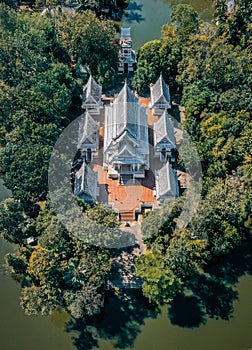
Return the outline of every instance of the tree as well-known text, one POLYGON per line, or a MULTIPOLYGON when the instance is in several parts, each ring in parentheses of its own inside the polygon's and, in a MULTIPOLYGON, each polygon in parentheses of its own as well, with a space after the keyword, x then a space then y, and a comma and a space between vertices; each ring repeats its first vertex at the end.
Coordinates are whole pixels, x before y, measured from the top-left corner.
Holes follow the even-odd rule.
POLYGON ((6 186, 12 190, 13 197, 17 199, 21 199, 25 204, 32 203, 46 198, 47 190, 47 173, 50 157, 56 138, 59 134, 59 129, 55 124, 42 125, 34 123, 31 123, 26 120, 21 126, 8 135, 11 141, 1 150, 1 167, 5 180, 6 186))
POLYGON ((100 224, 106 227, 114 228, 119 226, 118 220, 116 214, 111 210, 101 206, 102 205, 96 205, 93 207, 91 207, 85 211, 85 213, 87 216, 87 217, 100 224))
POLYGON ((205 249, 206 247, 206 241, 202 240, 197 240, 190 238, 193 236, 189 230, 184 229, 184 230, 177 232, 176 231, 170 241, 166 251, 165 258, 167 266, 182 280, 193 276, 196 274, 203 272, 203 268, 206 263, 207 253, 205 249))
POLYGON ((38 316, 36 315, 46 316, 50 315, 54 309, 58 306, 57 297, 56 298, 57 292, 55 289, 48 290, 46 286, 38 286, 32 285, 28 287, 27 286, 23 287, 21 291, 20 303, 26 315, 31 316, 38 316))
POLYGON ((223 182, 219 180, 217 184, 210 189, 206 197, 202 203, 190 226, 193 233, 196 237, 202 238, 207 240, 208 248, 209 251, 214 254, 226 253, 239 244, 244 237, 244 211, 245 199, 247 196, 248 192, 244 190, 243 184, 240 180, 239 176, 234 177, 229 177, 223 182))
POLYGON ((189 5, 185 4, 178 4, 177 6, 173 6, 172 8, 171 19, 171 23, 176 26, 176 33, 180 40, 185 41, 188 39, 189 35, 194 34, 198 28, 199 26, 199 17, 197 11, 195 11, 193 7, 189 5))
POLYGON ((33 236, 35 233, 35 224, 34 220, 27 216, 25 212, 24 207, 20 201, 11 198, 6 200, 0 204, 0 233, 3 238, 10 242, 22 245, 26 240, 29 236, 33 236))
POLYGON ((15 274, 16 276, 23 275, 26 273, 27 265, 25 261, 20 257, 15 256, 14 254, 8 253, 5 257, 5 259, 6 263, 11 270, 11 272, 15 274))
POLYGON ((99 83, 104 83, 108 85, 113 83, 117 70, 118 42, 116 38, 116 32, 112 21, 101 21, 92 12, 84 12, 80 14, 78 13, 71 15, 61 15, 58 20, 56 29, 58 36, 60 42, 70 55, 74 64, 79 63, 83 65, 87 65, 94 77, 96 77, 99 83), (104 74, 106 74, 107 81, 104 80, 104 74))
POLYGON ((163 256, 158 252, 146 252, 146 254, 141 257, 137 260, 136 269, 136 274, 144 279, 143 286, 143 292, 145 296, 149 298, 153 301, 159 304, 167 303, 173 300, 175 296, 181 289, 181 280, 175 276, 173 272, 165 263, 163 256))

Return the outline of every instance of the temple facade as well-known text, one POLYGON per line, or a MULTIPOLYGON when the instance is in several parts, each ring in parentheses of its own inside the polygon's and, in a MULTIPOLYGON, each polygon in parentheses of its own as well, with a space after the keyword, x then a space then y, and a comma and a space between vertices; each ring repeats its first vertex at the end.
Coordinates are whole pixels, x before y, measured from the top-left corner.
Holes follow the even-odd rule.
POLYGON ((161 73, 159 78, 154 85, 150 86, 150 91, 151 99, 149 107, 153 110, 153 114, 158 115, 162 115, 164 111, 171 108, 171 104, 169 87, 165 82, 161 73))
POLYGON ((149 152, 148 129, 146 110, 139 102, 137 98, 130 90, 126 83, 125 83, 124 87, 115 99, 113 104, 105 108, 104 142, 104 149, 103 168, 107 170, 109 178, 119 178, 124 175, 130 175, 134 178, 145 178, 145 171, 149 169, 149 152))
POLYGON ((98 155, 99 144, 99 140, 100 122, 94 120, 93 118, 87 110, 81 117, 81 119, 79 125, 79 133, 77 149, 81 152, 81 156, 84 160, 84 161, 88 163, 92 162, 93 158, 93 157, 98 155))
POLYGON ((120 45, 119 55, 118 68, 118 74, 124 74, 133 73, 135 68, 136 61, 136 57, 135 52, 132 47, 132 42, 131 37, 130 28, 121 28, 121 35, 119 43, 120 45))
POLYGON ((103 106, 101 99, 102 91, 102 87, 96 82, 92 76, 91 74, 87 83, 83 88, 82 103, 82 109, 88 110, 91 113, 99 113, 99 109, 104 107, 103 106))
POLYGON ((95 172, 84 162, 83 162, 79 170, 76 172, 75 177, 74 190, 74 194, 80 198, 81 199, 85 200, 85 202, 92 204, 96 202, 96 200, 98 193, 98 176, 97 172, 95 172))
POLYGON ((162 115, 154 124, 153 133, 154 131, 154 144, 155 156, 159 157, 162 163, 168 161, 174 164, 175 160, 175 156, 176 144, 174 133, 174 127, 172 122, 171 117, 165 110, 162 115))

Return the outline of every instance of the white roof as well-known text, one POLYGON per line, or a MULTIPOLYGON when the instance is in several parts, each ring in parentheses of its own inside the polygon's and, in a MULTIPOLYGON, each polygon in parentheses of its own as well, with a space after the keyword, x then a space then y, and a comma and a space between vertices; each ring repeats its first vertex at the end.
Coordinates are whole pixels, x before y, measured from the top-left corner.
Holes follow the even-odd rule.
POLYGON ((162 76, 162 74, 160 74, 160 76, 156 83, 152 86, 150 87, 151 97, 151 108, 155 108, 156 106, 163 105, 162 109, 163 108, 171 108, 170 99, 170 94, 168 85, 165 82, 162 76))
POLYGON ((127 143, 129 148, 137 158, 146 159, 145 155, 149 155, 148 129, 146 109, 139 103, 137 98, 130 90, 126 83, 123 88, 111 106, 106 107, 105 112, 105 121, 104 144, 104 158, 107 151, 109 150, 110 154, 113 153, 113 158, 117 157, 120 152, 120 145, 127 143))
POLYGON ((176 143, 174 133, 174 127, 169 114, 165 111, 164 112, 160 118, 154 124, 154 146, 157 147, 160 143, 165 144, 165 143, 172 148, 176 148, 176 143))
POLYGON ((168 161, 161 169, 156 171, 155 177, 156 185, 156 194, 157 200, 161 201, 165 199, 166 198, 173 198, 178 196, 179 194, 177 175, 176 174, 169 163, 168 161))
POLYGON ((90 105, 95 105, 95 104, 99 105, 101 104, 101 100, 102 88, 95 80, 92 76, 91 74, 86 85, 84 86, 83 91, 82 104, 82 108, 85 108, 85 105, 92 104, 90 105))
POLYGON ((126 39, 131 40, 131 28, 121 28, 121 39, 126 39))
POLYGON ((84 148, 98 148, 99 144, 99 135, 100 123, 94 120, 91 115, 87 112, 83 114, 80 122, 79 135, 78 144, 77 149, 84 148))
POLYGON ((94 201, 96 200, 97 192, 97 184, 98 176, 97 172, 94 172, 87 164, 83 162, 81 168, 77 171, 75 175, 74 194, 85 199, 89 199, 90 201, 94 201))

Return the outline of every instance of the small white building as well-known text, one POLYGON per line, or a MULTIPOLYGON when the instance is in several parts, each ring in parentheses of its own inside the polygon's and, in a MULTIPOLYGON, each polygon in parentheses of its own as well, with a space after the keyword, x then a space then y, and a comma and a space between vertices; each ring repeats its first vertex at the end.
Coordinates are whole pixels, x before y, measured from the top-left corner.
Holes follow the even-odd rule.
POLYGON ((82 104, 81 108, 88 110, 89 112, 94 114, 99 113, 99 109, 104 107, 103 106, 101 98, 102 94, 102 88, 94 79, 91 74, 86 85, 83 87, 82 104))
POLYGON ((153 110, 153 114, 156 115, 162 115, 165 110, 170 109, 171 109, 171 103, 169 87, 165 82, 162 76, 162 74, 161 73, 159 78, 154 85, 150 86, 151 100, 149 107, 153 110))
POLYGON ((136 57, 135 52, 132 48, 132 44, 130 28, 121 28, 120 46, 119 55, 118 70, 118 74, 124 74, 133 73, 135 68, 136 61, 136 57))
POLYGON ((77 171, 75 175, 74 192, 75 195, 84 200, 88 203, 92 204, 96 202, 96 200, 98 193, 98 188, 97 184, 98 178, 98 173, 93 171, 85 162, 83 162, 81 168, 77 171))
POLYGON ((159 203, 162 203, 165 199, 170 198, 175 198, 179 196, 179 191, 177 175, 173 169, 172 168, 169 162, 167 162, 161 169, 156 171, 155 173, 156 193, 156 198, 159 203))
POLYGON ((153 133, 154 131, 154 144, 155 156, 160 158, 161 162, 165 162, 170 161, 171 163, 175 162, 175 158, 176 142, 174 132, 174 127, 172 122, 171 117, 165 110, 162 115, 154 124, 153 133))
POLYGON ((82 158, 83 158, 85 162, 92 162, 93 156, 97 156, 98 155, 99 145, 99 138, 100 122, 95 121, 92 117, 88 111, 86 113, 81 116, 79 128, 79 133, 77 149, 80 150, 82 158))

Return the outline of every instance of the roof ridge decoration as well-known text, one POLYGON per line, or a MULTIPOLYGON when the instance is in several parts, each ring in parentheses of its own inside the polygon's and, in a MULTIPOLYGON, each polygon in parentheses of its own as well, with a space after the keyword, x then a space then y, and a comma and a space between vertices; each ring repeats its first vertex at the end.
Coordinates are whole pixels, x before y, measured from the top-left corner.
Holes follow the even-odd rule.
POLYGON ((161 71, 159 78, 154 85, 150 87, 151 95, 151 99, 150 108, 164 108, 168 109, 171 108, 170 99, 170 94, 169 87, 165 82, 163 76, 161 71))
POLYGON ((160 117, 154 124, 154 145, 157 146, 165 139, 170 143, 173 148, 176 148, 176 142, 174 134, 174 127, 169 114, 165 110, 162 115, 160 117))
POLYGON ((123 88, 122 88, 117 96, 114 101, 114 103, 118 103, 121 96, 122 94, 124 98, 122 102, 134 102, 138 103, 139 102, 138 99, 133 93, 130 89, 127 83, 127 80, 125 80, 123 88), (129 97, 132 97, 132 101, 128 100, 131 98, 129 97))
POLYGON ((98 84, 91 74, 90 74, 89 78, 86 84, 85 84, 83 88, 82 107, 83 108, 89 107, 89 105, 94 105, 101 106, 101 102, 102 86, 98 84))
POLYGON ((94 120, 94 119, 87 110, 86 113, 82 115, 82 117, 80 121, 79 136, 78 144, 78 148, 81 148, 86 145, 97 147, 98 147, 99 134, 100 122, 94 120))
POLYGON ((75 175, 75 183, 74 194, 81 198, 84 196, 84 199, 89 202, 95 202, 97 193, 97 187, 98 173, 94 171, 84 162, 83 161, 82 165, 75 175))

